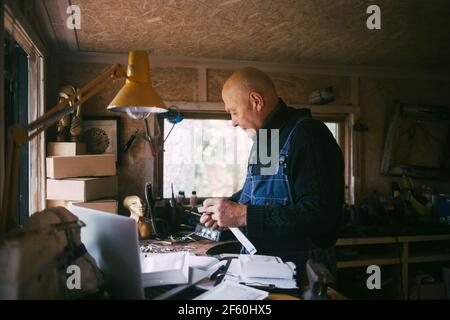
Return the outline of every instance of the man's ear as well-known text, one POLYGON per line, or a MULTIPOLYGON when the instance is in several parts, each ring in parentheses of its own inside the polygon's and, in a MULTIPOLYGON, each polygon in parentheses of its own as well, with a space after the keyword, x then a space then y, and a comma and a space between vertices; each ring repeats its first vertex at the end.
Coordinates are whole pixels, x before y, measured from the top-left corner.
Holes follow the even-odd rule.
POLYGON ((259 112, 261 112, 264 106, 264 99, 262 95, 258 92, 253 91, 251 92, 250 93, 250 104, 253 110, 259 112))

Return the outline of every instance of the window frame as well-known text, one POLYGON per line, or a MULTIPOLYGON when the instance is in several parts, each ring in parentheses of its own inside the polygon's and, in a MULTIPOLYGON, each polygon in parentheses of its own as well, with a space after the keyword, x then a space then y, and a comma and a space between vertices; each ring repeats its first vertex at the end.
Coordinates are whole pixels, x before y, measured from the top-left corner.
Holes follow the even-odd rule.
MULTIPOLYGON (((182 115, 184 119, 215 120, 231 120, 231 116, 224 111, 208 111, 200 112, 196 110, 179 110, 180 114, 182 115)), ((158 199, 163 199, 163 188, 164 180, 163 182, 164 171, 164 153, 165 152, 161 151, 153 162, 153 167, 157 169, 154 172, 153 177, 154 192, 158 199)), ((154 137, 156 130, 151 130, 158 124, 160 134, 156 140, 157 145, 162 145, 163 137, 165 138, 164 127, 164 117, 154 117, 153 124, 150 128, 151 133, 154 137)), ((202 202, 206 198, 202 197, 198 197, 198 201, 202 202)))
MULTIPOLYGON (((5 4, 3 10, 3 17, 4 31, 8 31, 15 40, 28 55, 28 75, 28 114, 29 122, 34 121, 45 112, 45 57, 47 50, 31 27, 21 13, 14 5, 5 4)), ((45 209, 45 196, 46 192, 45 185, 46 180, 45 167, 45 133, 43 132, 32 140, 28 142, 29 161, 30 165, 29 172, 29 215, 41 210, 45 209)), ((4 124, 2 118, 2 135, 0 141, 0 150, 5 150, 3 133, 4 129, 4 124)), ((5 154, 2 151, 0 162, 4 174, 5 154)), ((1 185, 2 191, 4 186, 1 185)))
POLYGON ((350 175, 350 161, 349 152, 350 146, 349 133, 349 120, 347 115, 343 114, 338 115, 320 114, 313 114, 313 117, 320 120, 324 122, 332 122, 337 123, 338 127, 338 145, 340 146, 344 160, 344 171, 345 193, 347 201, 349 201, 352 199, 352 195, 350 193, 351 182, 350 175))
MULTIPOLYGON (((355 204, 355 156, 357 151, 354 144, 355 137, 352 130, 355 119, 359 114, 359 107, 353 106, 339 106, 327 105, 329 106, 290 105, 296 108, 308 108, 311 110, 313 117, 324 122, 336 122, 338 125, 338 143, 341 148, 344 160, 345 188, 345 194, 346 202, 350 204, 355 204)), ((231 119, 230 115, 224 111, 224 107, 223 103, 208 103, 182 102, 178 103, 174 102, 168 102, 167 105, 179 105, 178 111, 187 119, 231 119), (199 106, 204 105, 205 109, 201 110, 199 106)), ((153 161, 153 181, 155 196, 159 199, 163 199, 163 181, 164 155, 162 150, 153 161)), ((164 135, 164 121, 163 117, 154 116, 150 130, 152 135, 156 136, 156 126, 159 126, 159 132, 161 133, 156 140, 157 144, 161 145, 164 135)), ((201 201, 205 198, 197 198, 201 201)))

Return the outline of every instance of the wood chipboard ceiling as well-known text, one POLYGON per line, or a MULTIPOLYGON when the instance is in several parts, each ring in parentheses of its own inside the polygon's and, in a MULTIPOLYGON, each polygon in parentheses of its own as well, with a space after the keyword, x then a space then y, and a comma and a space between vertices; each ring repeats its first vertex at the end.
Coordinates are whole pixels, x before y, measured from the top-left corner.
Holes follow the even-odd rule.
MULTIPOLYGON (((225 0, 94 0, 70 0, 72 4, 80 5, 81 11, 81 29, 75 32, 79 51, 110 52, 126 52, 133 49, 148 50, 154 55, 214 58, 308 64, 381 66, 450 66, 450 1, 446 0, 379 0, 375 1, 363 0, 225 0), (366 26, 367 6, 375 3, 381 7, 381 30, 368 30, 366 26)), ((63 15, 55 7, 55 0, 46 0, 47 10, 57 37, 63 43, 66 33, 61 30, 64 26, 63 15)))

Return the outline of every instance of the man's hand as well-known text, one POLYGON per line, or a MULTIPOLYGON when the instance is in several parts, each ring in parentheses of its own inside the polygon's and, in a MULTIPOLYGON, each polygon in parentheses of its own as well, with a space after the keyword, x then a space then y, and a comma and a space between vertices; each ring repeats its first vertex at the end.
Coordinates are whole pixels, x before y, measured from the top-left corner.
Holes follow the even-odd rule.
POLYGON ((206 212, 202 215, 199 222, 203 224, 207 227, 211 227, 212 229, 216 229, 226 227, 238 227, 245 226, 246 222, 247 206, 233 202, 228 200, 217 198, 209 198, 204 201, 202 205, 206 208, 206 212))

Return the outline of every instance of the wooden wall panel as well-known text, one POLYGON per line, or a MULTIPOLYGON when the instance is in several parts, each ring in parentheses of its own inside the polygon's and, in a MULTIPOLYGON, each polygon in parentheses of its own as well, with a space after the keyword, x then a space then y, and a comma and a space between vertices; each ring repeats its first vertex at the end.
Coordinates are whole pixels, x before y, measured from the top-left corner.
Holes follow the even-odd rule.
MULTIPOLYGON (((310 93, 314 90, 332 86, 335 94, 336 100, 330 104, 346 105, 351 103, 350 77, 334 76, 302 75, 289 73, 268 73, 272 79, 277 90, 278 95, 288 104, 308 104, 308 98, 310 93)), ((208 101, 218 102, 222 102, 221 93, 222 87, 227 78, 234 72, 230 70, 208 70, 208 101)))
POLYGON ((278 95, 284 99, 287 104, 308 104, 308 98, 310 93, 315 90, 331 86, 334 89, 335 99, 331 104, 345 105, 350 104, 350 77, 325 76, 288 74, 284 73, 269 73, 274 82, 278 95))

